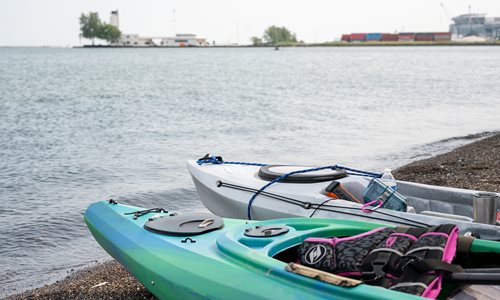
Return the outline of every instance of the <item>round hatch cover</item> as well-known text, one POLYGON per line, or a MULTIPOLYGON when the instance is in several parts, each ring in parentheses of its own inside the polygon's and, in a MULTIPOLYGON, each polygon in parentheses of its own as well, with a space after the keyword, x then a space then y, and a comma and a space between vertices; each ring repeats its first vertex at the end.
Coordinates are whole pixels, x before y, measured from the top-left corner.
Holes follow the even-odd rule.
POLYGON ((286 226, 282 225, 277 225, 275 226, 256 226, 253 228, 247 228, 244 233, 245 236, 254 237, 274 237, 283 234, 287 233, 290 229, 286 226))
MULTIPOLYGON (((325 169, 323 170, 313 171, 305 173, 299 173, 290 175, 285 178, 280 182, 299 183, 311 183, 329 181, 336 180, 347 176, 346 170, 342 169, 325 169)), ((296 171, 310 169, 314 167, 299 166, 285 165, 268 165, 260 168, 258 175, 262 179, 270 181, 288 173, 296 171)))
POLYGON ((162 217, 151 219, 144 224, 144 228, 153 232, 167 235, 182 236, 190 236, 197 235, 223 228, 224 224, 223 219, 215 215, 207 213, 193 213, 189 214, 183 214, 172 216, 166 215, 162 217))

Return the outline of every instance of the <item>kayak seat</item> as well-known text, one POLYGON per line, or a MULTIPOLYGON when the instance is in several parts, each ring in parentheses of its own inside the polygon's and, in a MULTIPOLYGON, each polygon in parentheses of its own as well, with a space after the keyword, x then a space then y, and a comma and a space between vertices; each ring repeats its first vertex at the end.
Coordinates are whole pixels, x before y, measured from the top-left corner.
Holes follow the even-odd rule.
POLYGON ((437 212, 445 214, 454 215, 458 215, 470 218, 474 217, 473 216, 473 209, 471 204, 465 202, 467 201, 460 201, 463 199, 457 199, 457 201, 445 201, 437 199, 426 199, 424 198, 407 196, 406 198, 408 205, 414 207, 417 213, 421 213, 424 211, 430 211, 437 212))
MULTIPOLYGON (((346 170, 342 169, 326 169, 324 170, 313 171, 309 172, 292 174, 280 180, 280 182, 297 183, 312 183, 336 180, 343 178, 347 176, 346 170)), ((259 169, 258 176, 264 180, 271 181, 291 172, 309 169, 312 167, 301 166, 283 165, 267 165, 263 166, 259 169)))
POLYGON ((473 219, 469 217, 460 215, 450 214, 443 213, 431 211, 423 211, 419 214, 423 215, 432 216, 436 217, 445 218, 463 221, 468 222, 473 222, 473 219))
POLYGON ((459 189, 452 189, 434 186, 423 186, 420 184, 410 182, 398 181, 398 191, 406 197, 408 204, 414 207, 417 213, 424 211, 431 211, 464 216, 473 218, 472 195, 459 189))

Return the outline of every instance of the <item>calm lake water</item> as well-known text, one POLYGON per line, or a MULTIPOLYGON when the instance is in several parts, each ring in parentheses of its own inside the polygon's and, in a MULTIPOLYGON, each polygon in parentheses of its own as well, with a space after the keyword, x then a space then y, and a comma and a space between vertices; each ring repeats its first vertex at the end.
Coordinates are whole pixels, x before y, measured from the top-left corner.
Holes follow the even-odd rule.
POLYGON ((444 151, 470 140, 464 139, 444 139, 500 129, 500 47, 372 47, 367 48, 283 48, 279 51, 264 49, 82 49, 0 48, 0 220, 0 297, 59 279, 72 269, 77 269, 108 257, 91 236, 81 218, 85 208, 92 202, 113 197, 125 202, 146 207, 160 206, 178 211, 203 211, 184 163, 209 153, 222 155, 226 160, 324 165, 338 163, 378 171, 386 167, 396 167, 415 159, 444 151))

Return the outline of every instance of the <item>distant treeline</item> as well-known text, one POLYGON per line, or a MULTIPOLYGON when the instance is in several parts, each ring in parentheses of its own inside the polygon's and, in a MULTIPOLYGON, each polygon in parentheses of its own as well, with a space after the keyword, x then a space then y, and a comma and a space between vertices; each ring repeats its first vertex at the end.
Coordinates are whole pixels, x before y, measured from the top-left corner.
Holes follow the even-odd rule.
POLYGON ((90 12, 87 14, 82 13, 80 17, 80 36, 92 40, 92 45, 94 45, 95 38, 96 39, 106 40, 109 43, 111 43, 119 41, 121 34, 120 30, 115 26, 106 23, 100 20, 99 16, 97 12, 90 12))
POLYGON ((262 37, 253 36, 250 40, 253 46, 270 46, 287 45, 291 45, 299 43, 297 40, 296 35, 289 30, 285 27, 278 27, 273 25, 267 28, 263 33, 262 37))

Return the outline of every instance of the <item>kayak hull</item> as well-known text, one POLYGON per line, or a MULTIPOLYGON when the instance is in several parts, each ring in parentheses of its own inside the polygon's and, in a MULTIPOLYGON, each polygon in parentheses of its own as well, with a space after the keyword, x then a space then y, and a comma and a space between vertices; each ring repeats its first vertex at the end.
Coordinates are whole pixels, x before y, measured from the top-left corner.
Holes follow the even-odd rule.
MULTIPOLYGON (((268 187, 265 191, 280 196, 318 205, 326 203, 321 209, 315 210, 303 206, 269 197, 264 194, 257 196, 251 207, 251 219, 262 220, 277 218, 300 217, 311 217, 348 219, 397 225, 416 226, 428 226, 453 222, 457 225, 462 233, 471 232, 485 239, 500 240, 500 226, 472 222, 472 194, 478 191, 428 185, 402 181, 398 181, 398 191, 406 197, 409 204, 417 209, 417 213, 409 213, 380 209, 376 212, 367 214, 362 211, 360 204, 342 200, 334 200, 326 195, 324 191, 329 182, 306 183, 277 183, 268 187)), ((187 166, 202 202, 212 212, 223 217, 240 218, 248 218, 248 202, 254 193, 269 182, 258 177, 259 166, 208 164, 198 165, 196 161, 189 161, 187 166), (240 188, 230 188, 225 185, 234 185, 240 188)), ((369 183, 370 178, 356 176, 351 176, 337 180, 355 192, 355 196, 362 199, 362 193, 369 183)))
POLYGON ((130 215, 124 215, 142 208, 102 201, 91 205, 85 213, 84 217, 90 231, 101 246, 113 257, 122 264, 150 291, 160 299, 298 299, 324 299, 333 297, 337 299, 418 299, 414 296, 363 284, 349 288, 337 286, 285 271, 286 262, 272 258, 278 253, 297 245, 308 236, 344 236, 357 234, 381 226, 376 224, 351 221, 339 221, 323 219, 308 220, 303 218, 274 220, 248 223, 242 220, 224 219, 224 228, 195 236, 190 236, 189 240, 182 236, 169 236, 147 231, 143 226, 152 215, 146 215, 135 219, 130 215), (245 229, 257 226, 274 226, 283 225, 289 227, 289 232, 276 237, 256 238, 244 236, 245 229))

